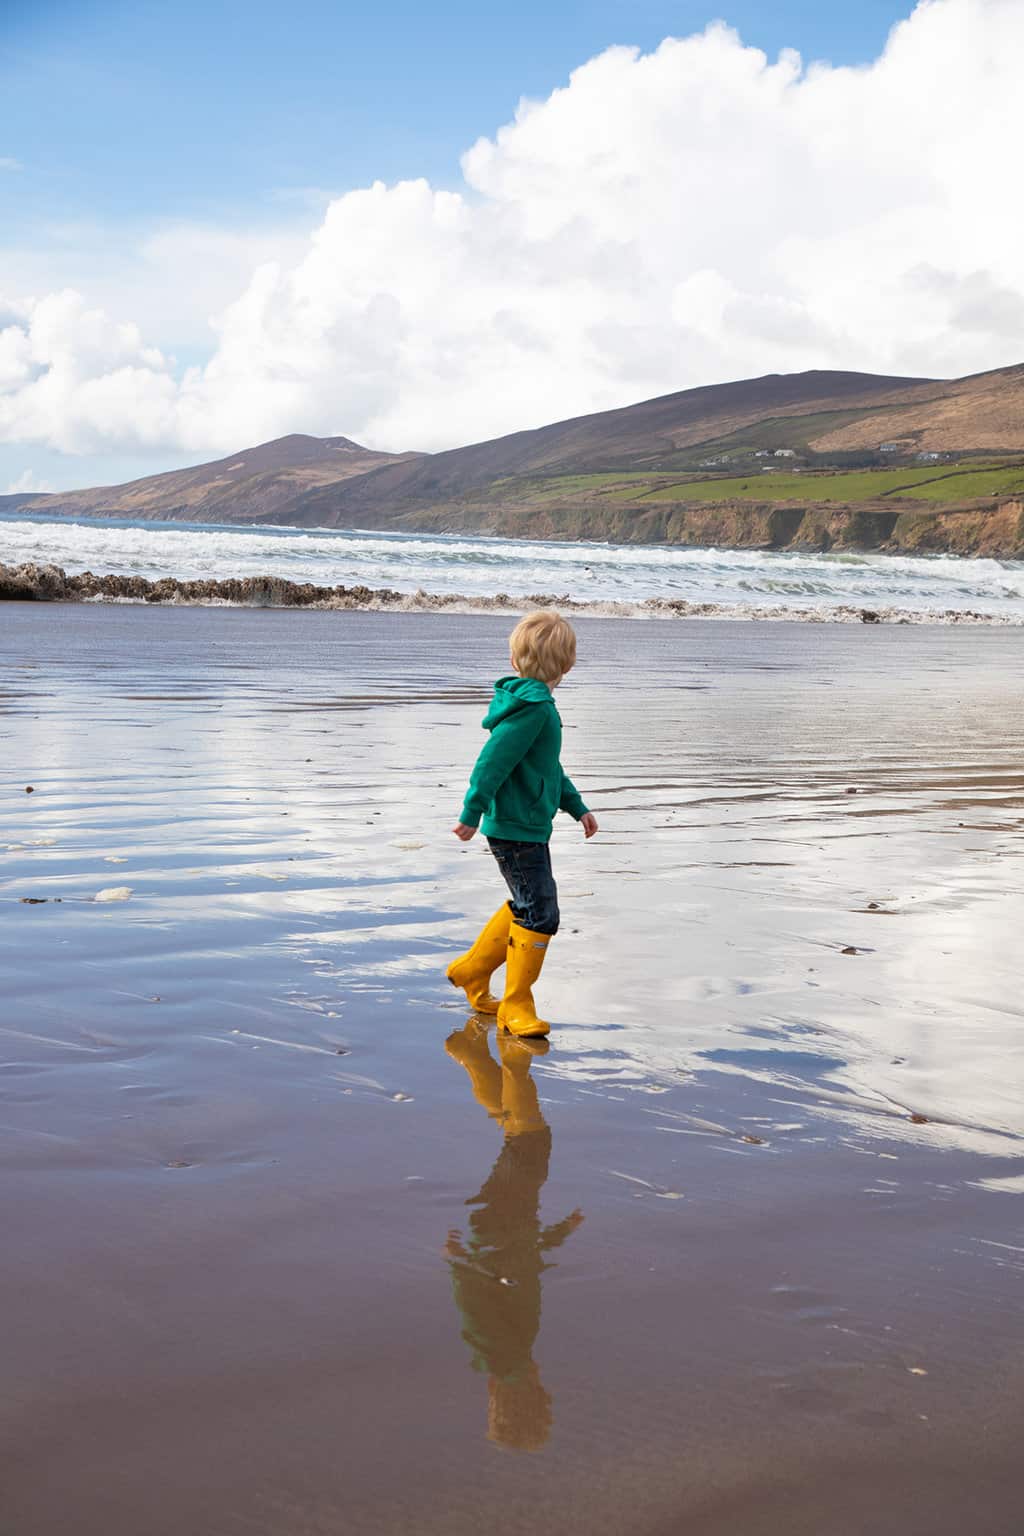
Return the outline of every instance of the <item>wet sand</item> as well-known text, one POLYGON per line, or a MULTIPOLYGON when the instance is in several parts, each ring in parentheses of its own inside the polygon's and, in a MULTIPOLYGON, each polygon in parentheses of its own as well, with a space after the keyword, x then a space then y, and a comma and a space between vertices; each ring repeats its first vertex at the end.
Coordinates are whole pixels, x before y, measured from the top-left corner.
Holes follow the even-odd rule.
POLYGON ((324 1536, 361 1532, 805 1536, 1009 1536, 1020 1528, 1024 1415, 1024 1118, 1020 934, 1024 857, 1024 641, 1017 631, 579 622, 581 665, 560 695, 567 765, 604 827, 589 846, 565 818, 553 845, 565 917, 539 992, 554 1027, 550 1052, 533 1057, 471 1024, 442 972, 502 894, 484 845, 450 838, 489 680, 503 670, 507 620, 484 617, 7 605, 0 612, 0 970, 0 1213, 5 1237, 0 1302, 6 1328, 0 1528, 8 1536, 324 1536))

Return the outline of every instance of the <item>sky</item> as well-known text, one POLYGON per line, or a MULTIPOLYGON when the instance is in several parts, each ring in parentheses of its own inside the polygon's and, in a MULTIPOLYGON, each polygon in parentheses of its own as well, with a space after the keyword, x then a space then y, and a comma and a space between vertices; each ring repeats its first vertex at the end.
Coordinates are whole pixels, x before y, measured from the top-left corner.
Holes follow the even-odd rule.
POLYGON ((0 491, 108 483, 218 456, 285 432, 343 433, 375 447, 437 449, 725 378, 819 366, 946 376, 1024 360, 1024 221, 1010 192, 1023 143, 1014 66, 1024 42, 1024 0, 862 0, 856 5, 741 0, 484 6, 211 0, 0 0, 0 491))

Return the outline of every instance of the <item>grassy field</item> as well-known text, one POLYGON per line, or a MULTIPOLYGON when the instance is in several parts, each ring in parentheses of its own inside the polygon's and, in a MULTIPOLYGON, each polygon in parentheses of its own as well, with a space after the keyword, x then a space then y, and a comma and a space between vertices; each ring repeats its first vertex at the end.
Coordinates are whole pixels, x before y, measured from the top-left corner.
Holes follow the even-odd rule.
MULTIPOLYGON (((676 501, 773 500, 851 503, 902 496, 939 503, 949 503, 967 499, 1024 490, 1024 464, 982 470, 969 466, 936 465, 888 470, 859 470, 835 473, 754 472, 736 477, 685 481, 657 487, 644 496, 644 501, 676 501)), ((616 499, 627 499, 637 493, 626 488, 616 493, 616 499)))
POLYGON ((1024 461, 1011 462, 974 459, 965 461, 888 468, 798 472, 780 468, 764 474, 759 465, 742 475, 687 474, 683 479, 666 472, 617 470, 591 473, 510 477, 494 482, 471 499, 478 505, 504 507, 511 505, 542 511, 550 508, 571 507, 717 503, 743 501, 851 505, 902 499, 948 507, 977 498, 1024 493, 1024 461))
POLYGON ((501 501, 510 498, 532 504, 602 494, 614 490, 629 498, 644 494, 648 488, 667 483, 668 477, 650 472, 617 471, 570 475, 511 477, 496 481, 485 490, 487 500, 501 501))
POLYGON ((933 500, 945 499, 951 495, 957 499, 1010 494, 1024 491, 1024 466, 1018 465, 988 470, 980 470, 973 466, 955 475, 950 479, 913 487, 904 493, 916 499, 933 500))

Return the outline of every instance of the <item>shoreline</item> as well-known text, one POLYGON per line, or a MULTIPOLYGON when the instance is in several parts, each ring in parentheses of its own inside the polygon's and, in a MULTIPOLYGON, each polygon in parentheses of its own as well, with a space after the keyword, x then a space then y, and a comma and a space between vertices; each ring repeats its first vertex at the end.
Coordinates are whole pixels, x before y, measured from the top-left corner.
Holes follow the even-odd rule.
POLYGON ((549 593, 514 595, 506 593, 475 597, 461 594, 407 593, 388 588, 324 586, 273 576, 192 580, 91 573, 69 574, 60 566, 30 562, 13 567, 0 563, 0 602, 100 603, 135 605, 304 609, 335 611, 445 612, 459 614, 518 614, 533 608, 555 608, 575 616, 631 619, 716 619, 770 622, 1015 627, 1024 626, 1024 613, 1019 617, 968 610, 923 611, 896 607, 869 607, 848 603, 802 608, 740 603, 694 603, 687 600, 653 597, 634 602, 584 601, 549 593))

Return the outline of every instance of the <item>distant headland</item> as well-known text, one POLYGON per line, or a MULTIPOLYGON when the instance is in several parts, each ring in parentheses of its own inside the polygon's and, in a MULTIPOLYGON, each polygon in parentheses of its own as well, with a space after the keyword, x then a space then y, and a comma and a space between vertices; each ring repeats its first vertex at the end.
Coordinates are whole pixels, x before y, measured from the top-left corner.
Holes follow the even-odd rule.
POLYGON ((53 494, 0 497, 0 512, 198 522, 487 533, 515 537, 818 551, 846 549, 1024 558, 1024 364, 952 381, 813 371, 702 387, 445 452, 391 454, 369 450, 343 437, 287 436, 218 461, 114 486, 53 494))

